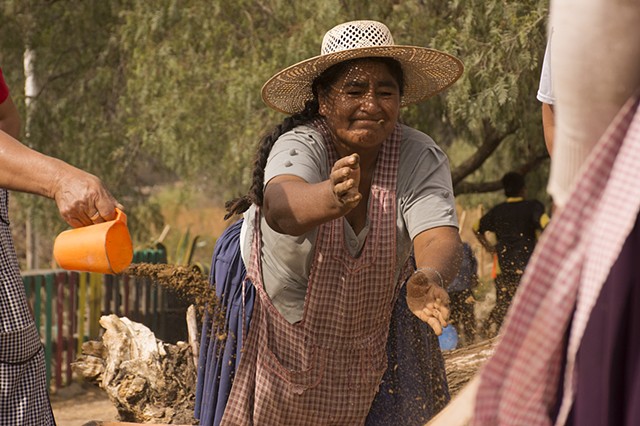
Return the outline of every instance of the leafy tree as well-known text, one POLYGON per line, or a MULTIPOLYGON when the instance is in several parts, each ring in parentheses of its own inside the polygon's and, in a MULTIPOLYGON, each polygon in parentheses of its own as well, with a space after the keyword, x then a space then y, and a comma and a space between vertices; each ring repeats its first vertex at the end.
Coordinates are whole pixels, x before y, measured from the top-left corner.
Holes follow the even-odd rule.
MULTIPOLYGON (((248 189, 255 147, 261 135, 284 117, 267 109, 259 98, 262 84, 274 73, 288 65, 318 54, 323 33, 337 23, 355 19, 378 19, 390 26, 397 43, 427 46, 455 54, 465 62, 465 75, 442 95, 403 111, 403 120, 431 135, 449 153, 456 195, 499 190, 499 178, 508 170, 528 171, 541 194, 546 173, 546 154, 542 140, 540 106, 535 96, 546 37, 547 1, 533 0, 510 2, 503 0, 380 0, 373 2, 322 0, 307 3, 293 0, 158 0, 151 2, 136 0, 5 0, 0 3, 0 61, 22 113, 26 113, 24 95, 23 54, 28 47, 36 53, 36 74, 40 89, 30 121, 29 145, 99 175, 126 206, 139 241, 148 238, 149 227, 158 218, 158 206, 149 203, 148 195, 155 185, 180 180, 189 188, 220 200, 243 193, 248 189)), ((56 232, 63 227, 51 203, 26 196, 20 203, 41 212, 41 232, 56 232)))
MULTIPOLYGON (((132 156, 117 109, 122 93, 123 78, 119 48, 113 44, 112 34, 118 23, 118 2, 87 1, 73 2, 22 0, 0 2, 0 17, 3 23, 0 35, 1 64, 24 123, 29 123, 28 132, 23 131, 23 142, 41 152, 64 160, 101 177, 116 196, 135 212, 137 201, 141 199, 139 187, 126 179, 130 174, 127 168, 128 161, 132 156), (28 99, 31 107, 27 110, 24 90, 25 82, 23 58, 27 50, 32 51, 37 93, 28 99)), ((42 258, 48 260, 53 236, 67 226, 60 219, 54 203, 35 196, 16 194, 17 208, 13 208, 14 231, 20 233, 20 224, 26 221, 42 234, 42 258)))
POLYGON ((517 2, 461 0, 452 2, 402 2, 406 9, 406 27, 416 34, 426 34, 418 43, 453 53, 465 62, 465 72, 462 78, 441 97, 413 108, 411 118, 426 131, 438 136, 437 140, 446 145, 453 163, 452 176, 457 194, 487 192, 501 189, 500 178, 506 171, 515 170, 525 173, 535 170, 548 158, 543 142, 539 101, 535 98, 538 82, 540 65, 546 42, 546 3, 538 1, 521 1, 517 2), (427 120, 420 119, 429 115, 427 120))
POLYGON ((499 190, 499 178, 505 170, 516 169, 526 172, 534 169, 546 158, 541 133, 539 105, 535 97, 540 62, 545 43, 546 4, 537 0, 516 2, 459 0, 454 2, 427 1, 334 2, 242 1, 231 3, 195 1, 185 2, 166 0, 161 5, 138 3, 129 11, 122 37, 122 44, 130 55, 131 72, 128 77, 127 103, 144 117, 130 131, 145 142, 145 150, 155 150, 184 176, 201 177, 201 181, 213 186, 221 185, 235 193, 246 188, 254 146, 260 134, 282 117, 265 109, 259 98, 260 87, 267 78, 282 67, 317 54, 322 34, 330 27, 344 20, 368 18, 383 20, 392 28, 398 42, 429 46, 454 53, 466 63, 466 74, 445 95, 410 109, 405 114, 405 121, 426 131, 447 148, 454 164, 453 176, 457 194, 499 190), (463 159, 457 152, 470 153, 463 159))

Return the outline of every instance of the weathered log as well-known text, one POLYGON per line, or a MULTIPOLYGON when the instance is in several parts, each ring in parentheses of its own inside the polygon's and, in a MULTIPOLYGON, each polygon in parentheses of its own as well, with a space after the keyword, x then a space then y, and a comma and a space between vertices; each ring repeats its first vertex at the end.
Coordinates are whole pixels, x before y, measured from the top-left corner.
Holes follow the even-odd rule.
POLYGON ((443 353, 452 400, 444 409, 428 422, 425 426, 467 426, 471 421, 477 392, 479 384, 477 373, 482 366, 494 352, 495 347, 498 342, 498 336, 463 348, 443 353))
POLYGON ((449 388, 451 395, 455 395, 478 371, 487 359, 493 354, 498 338, 493 338, 478 342, 461 348, 443 352, 443 357, 445 361, 445 366, 449 388))
POLYGON ((192 348, 187 343, 179 342, 175 345, 163 343, 145 326, 131 321, 127 317, 119 318, 114 315, 101 317, 100 324, 106 329, 101 342, 86 342, 83 346, 83 353, 71 367, 88 381, 103 388, 118 411, 119 419, 126 422, 171 424, 195 424, 193 417, 195 397, 196 370, 193 361, 192 348))

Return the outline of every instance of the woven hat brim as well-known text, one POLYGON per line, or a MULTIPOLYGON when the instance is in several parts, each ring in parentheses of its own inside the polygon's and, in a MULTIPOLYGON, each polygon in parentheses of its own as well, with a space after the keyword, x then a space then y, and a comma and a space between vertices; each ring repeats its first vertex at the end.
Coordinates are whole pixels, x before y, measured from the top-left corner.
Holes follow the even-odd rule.
POLYGON ((307 101, 313 98, 311 85, 314 79, 331 66, 341 62, 353 59, 369 57, 389 57, 395 59, 401 64, 404 74, 405 86, 401 106, 415 104, 439 93, 451 85, 462 75, 464 68, 462 62, 457 58, 444 52, 428 48, 413 46, 394 45, 359 48, 341 51, 314 57, 295 64, 277 73, 266 82, 262 88, 262 99, 269 107, 286 114, 294 114, 302 111, 307 101))

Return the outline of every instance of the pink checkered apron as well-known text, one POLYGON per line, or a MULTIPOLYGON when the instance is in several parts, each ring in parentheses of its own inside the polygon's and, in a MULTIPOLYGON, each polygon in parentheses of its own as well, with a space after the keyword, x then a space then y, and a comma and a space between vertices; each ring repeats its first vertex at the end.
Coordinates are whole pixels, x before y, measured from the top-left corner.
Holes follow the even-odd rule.
POLYGON ((501 340, 493 356, 483 368, 472 425, 524 425, 528 426, 564 424, 572 405, 577 378, 575 367, 576 355, 593 306, 608 275, 636 221, 640 207, 640 118, 639 99, 636 95, 622 109, 601 139, 582 168, 566 204, 550 223, 535 250, 507 318, 501 340), (565 351, 566 361, 562 402, 556 419, 553 414, 556 403, 556 397, 565 351), (570 332, 568 343, 564 337, 569 326, 570 332))
MULTIPOLYGON (((255 285, 258 294, 248 338, 222 421, 222 425, 358 425, 364 422, 387 364, 385 348, 390 318, 399 286, 395 280, 396 262, 396 180, 402 129, 398 125, 393 134, 382 146, 371 190, 369 209, 370 230, 359 258, 352 257, 345 245, 342 217, 319 227, 302 320, 293 325, 285 320, 271 303, 263 287, 260 260, 260 214, 256 214, 256 229, 248 278, 255 285)), ((331 165, 337 160, 337 155, 329 138, 324 137, 331 165)), ((315 123, 324 136, 326 131, 322 123, 315 123)))

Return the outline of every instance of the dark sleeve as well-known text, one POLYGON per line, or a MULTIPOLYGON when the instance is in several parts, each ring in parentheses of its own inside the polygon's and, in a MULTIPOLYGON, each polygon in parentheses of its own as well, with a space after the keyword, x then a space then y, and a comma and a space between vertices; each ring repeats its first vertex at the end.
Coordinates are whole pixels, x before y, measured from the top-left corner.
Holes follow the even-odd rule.
POLYGON ((532 217, 534 225, 536 229, 542 229, 541 220, 542 215, 545 214, 545 208, 543 204, 539 201, 537 200, 533 200, 532 213, 533 211, 533 217, 532 217))
POLYGON ((2 103, 8 98, 9 94, 9 89, 4 79, 1 68, 0 71, 0 104, 2 103))
POLYGON ((478 232, 483 233, 488 231, 493 232, 495 232, 493 224, 493 210, 491 210, 487 213, 480 219, 479 224, 478 232))

